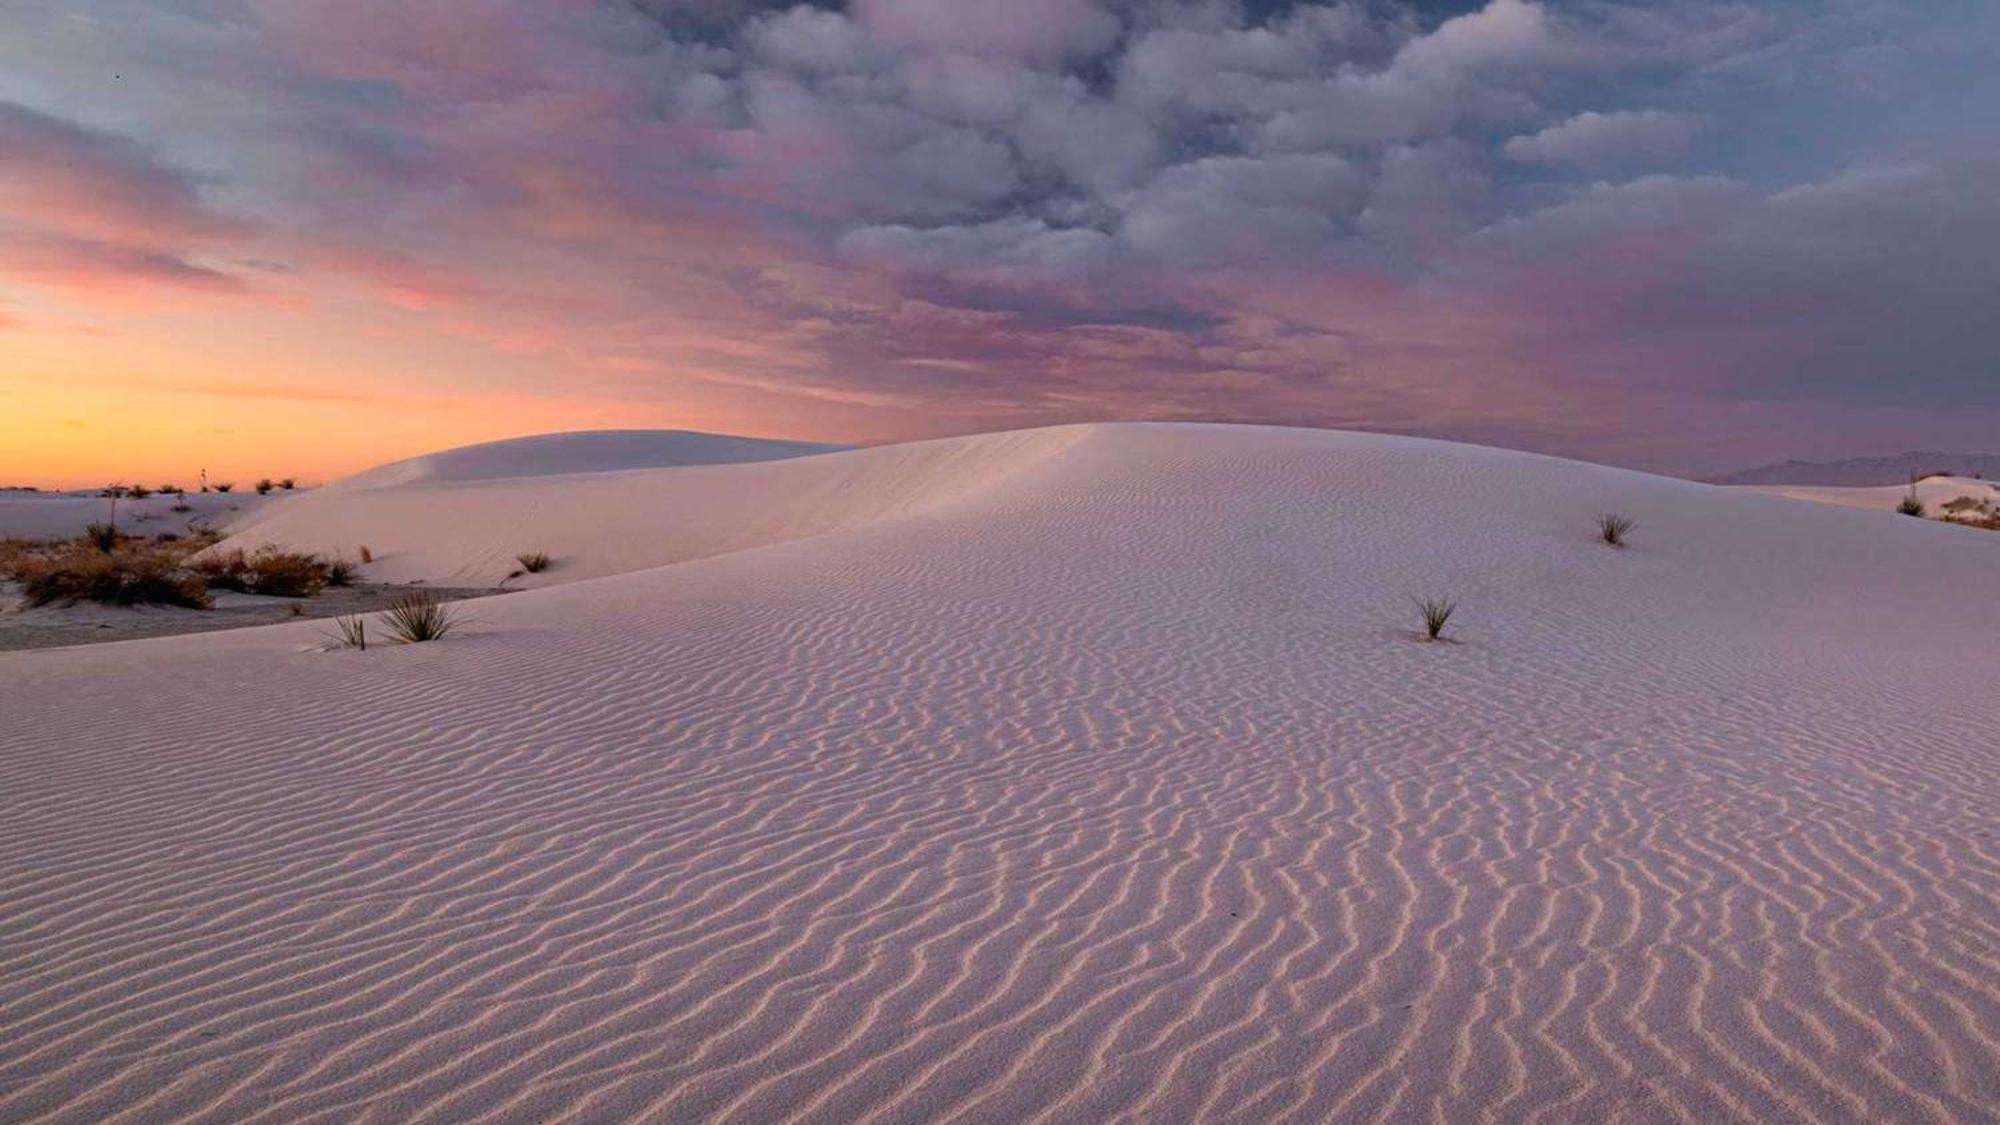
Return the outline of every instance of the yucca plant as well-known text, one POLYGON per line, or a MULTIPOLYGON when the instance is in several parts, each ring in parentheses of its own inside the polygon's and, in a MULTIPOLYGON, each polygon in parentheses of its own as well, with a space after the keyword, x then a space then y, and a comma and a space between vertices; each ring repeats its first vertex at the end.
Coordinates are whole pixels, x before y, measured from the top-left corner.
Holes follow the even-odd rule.
POLYGON ((1605 543, 1614 547, 1623 547, 1628 534, 1636 527, 1635 521, 1622 515, 1613 513, 1601 513, 1596 518, 1601 540, 1605 543))
POLYGON ((1456 609, 1456 600, 1443 598, 1415 599, 1422 616, 1426 641, 1435 641, 1439 639, 1447 623, 1456 609))
POLYGON ((108 523, 91 522, 86 525, 84 536, 85 541, 94 546, 100 551, 108 554, 112 552, 116 546, 119 536, 114 524, 108 523))
POLYGON ((336 632, 332 636, 338 647, 365 651, 367 647, 367 623, 364 617, 356 615, 348 617, 336 618, 334 622, 336 632))
POLYGON ((1926 513, 1925 506, 1919 498, 1917 493, 1916 486, 1912 484, 1908 493, 1899 503, 1896 510, 1901 514, 1922 518, 1926 513))
POLYGON ((553 562, 548 554, 541 552, 521 554, 517 556, 517 561, 525 572, 531 574, 545 572, 553 562))
POLYGON ((337 557, 323 564, 324 583, 329 586, 344 587, 351 585, 356 575, 356 565, 345 559, 337 557))
POLYGON ((385 623, 392 633, 405 643, 419 643, 437 640, 446 636, 457 623, 457 616, 451 607, 429 591, 414 591, 398 597, 384 612, 385 623))

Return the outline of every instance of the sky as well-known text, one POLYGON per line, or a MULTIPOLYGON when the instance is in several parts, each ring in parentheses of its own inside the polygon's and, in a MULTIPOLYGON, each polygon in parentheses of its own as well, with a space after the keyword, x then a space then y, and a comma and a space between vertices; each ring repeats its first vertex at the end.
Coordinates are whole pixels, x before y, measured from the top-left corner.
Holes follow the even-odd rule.
POLYGON ((1433 435, 1694 475, 1799 457, 2000 449, 2000 9, 1984 0, 1501 0, 1396 4, 1193 0, 858 0, 793 6, 730 0, 10 0, 0 4, 0 486, 335 476, 395 457, 496 437, 569 429, 663 427, 871 443, 1074 421, 1148 419, 1279 423, 1433 435))

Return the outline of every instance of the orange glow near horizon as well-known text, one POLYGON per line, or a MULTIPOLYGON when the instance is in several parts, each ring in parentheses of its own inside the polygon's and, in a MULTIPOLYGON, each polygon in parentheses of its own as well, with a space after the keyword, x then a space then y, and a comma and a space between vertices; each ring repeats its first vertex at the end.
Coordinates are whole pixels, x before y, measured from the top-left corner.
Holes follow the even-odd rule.
POLYGON ((8 347, 0 355, 0 485, 50 489, 92 487, 114 482, 193 486, 204 469, 211 481, 250 482, 266 476, 316 484, 384 462, 470 443, 562 430, 621 428, 681 428, 756 433, 767 429, 746 413, 706 403, 622 401, 608 394, 552 393, 501 385, 511 365, 547 374, 550 368, 415 332, 384 332, 379 325, 319 324, 264 307, 117 318, 116 332, 64 315, 3 329, 8 347))

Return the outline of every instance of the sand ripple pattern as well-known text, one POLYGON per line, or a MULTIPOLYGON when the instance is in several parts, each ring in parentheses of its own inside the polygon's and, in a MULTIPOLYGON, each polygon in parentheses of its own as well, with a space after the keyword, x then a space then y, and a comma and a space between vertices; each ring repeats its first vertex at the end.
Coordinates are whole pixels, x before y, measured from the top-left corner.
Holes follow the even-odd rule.
POLYGON ((963 504, 818 538, 481 604, 481 627, 445 644, 363 654, 302 652, 305 627, 0 657, 0 1120, 57 1122, 1077 1121, 1994 1121, 2000 1100, 2000 740, 1991 716, 2000 555, 1967 537, 1885 546, 1869 516, 1524 457, 1381 439, 1179 427, 1113 427, 963 504), (1466 599, 1456 646, 1415 644, 1407 594, 1449 587, 1466 599), (1576 519, 1613 501, 1645 517, 1631 552, 1595 548, 1576 519))

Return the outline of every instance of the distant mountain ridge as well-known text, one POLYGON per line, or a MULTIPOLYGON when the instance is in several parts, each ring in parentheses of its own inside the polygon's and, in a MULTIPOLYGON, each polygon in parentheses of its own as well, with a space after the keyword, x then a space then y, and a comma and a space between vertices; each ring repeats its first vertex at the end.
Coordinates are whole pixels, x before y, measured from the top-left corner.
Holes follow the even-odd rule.
POLYGON ((2000 454, 1972 453, 1908 452, 1891 456, 1819 462, 1793 460, 1710 478, 1710 483, 1726 485, 1800 485, 1860 487, 1908 483, 1917 474, 1946 473, 1951 475, 2000 479, 2000 454))

